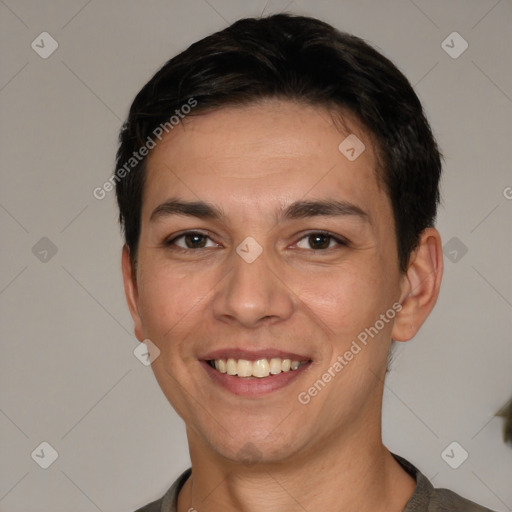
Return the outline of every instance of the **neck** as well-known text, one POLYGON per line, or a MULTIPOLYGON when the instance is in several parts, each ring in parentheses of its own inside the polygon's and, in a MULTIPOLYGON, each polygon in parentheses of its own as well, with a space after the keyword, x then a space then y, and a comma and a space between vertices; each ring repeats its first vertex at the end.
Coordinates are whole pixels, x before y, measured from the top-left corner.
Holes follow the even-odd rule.
POLYGON ((322 445, 317 444, 285 461, 247 465, 230 461, 212 452, 192 431, 188 431, 192 465, 192 475, 179 493, 178 512, 186 512, 192 510, 214 512, 220 511, 255 512, 263 510, 267 512, 323 510, 351 512, 402 511, 415 488, 415 481, 395 460, 381 442, 380 422, 372 431, 368 427, 350 432, 335 439, 330 439, 322 445))

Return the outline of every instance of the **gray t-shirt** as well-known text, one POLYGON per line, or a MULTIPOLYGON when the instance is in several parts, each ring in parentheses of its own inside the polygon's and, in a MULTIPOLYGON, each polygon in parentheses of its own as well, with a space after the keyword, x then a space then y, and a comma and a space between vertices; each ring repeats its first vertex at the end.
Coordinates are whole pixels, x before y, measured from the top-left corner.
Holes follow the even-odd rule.
MULTIPOLYGON (((435 489, 428 479, 415 467, 406 460, 399 456, 392 454, 401 465, 416 481, 416 489, 404 508, 403 512, 494 512, 489 509, 465 499, 450 490, 444 489, 435 489)), ((177 479, 162 498, 147 505, 134 512, 177 512, 177 499, 179 491, 192 472, 189 468, 177 479)))

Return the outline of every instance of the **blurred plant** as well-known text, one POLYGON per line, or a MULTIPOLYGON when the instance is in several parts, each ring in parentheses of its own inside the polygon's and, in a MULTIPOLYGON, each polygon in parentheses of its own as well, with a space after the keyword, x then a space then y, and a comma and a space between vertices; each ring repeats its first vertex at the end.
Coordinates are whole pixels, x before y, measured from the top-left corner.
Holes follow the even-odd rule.
POLYGON ((505 406, 503 406, 495 415, 505 419, 503 431, 504 442, 512 445, 512 397, 505 406))

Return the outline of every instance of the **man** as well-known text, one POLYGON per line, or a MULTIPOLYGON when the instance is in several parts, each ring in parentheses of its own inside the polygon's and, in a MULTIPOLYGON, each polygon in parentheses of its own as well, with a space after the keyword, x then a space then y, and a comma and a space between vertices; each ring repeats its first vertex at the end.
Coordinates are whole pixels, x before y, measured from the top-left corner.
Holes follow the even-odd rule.
POLYGON ((440 236, 434 227, 442 160, 419 101, 407 80, 390 61, 359 39, 312 18, 278 15, 261 19, 245 19, 198 42, 166 64, 137 95, 121 134, 114 179, 126 243, 122 260, 125 289, 138 340, 147 343, 153 371, 166 397, 186 424, 192 468, 183 474, 162 499, 139 509, 144 512, 227 511, 487 511, 447 490, 436 490, 414 466, 382 446, 381 417, 383 387, 392 340, 405 342, 414 336, 435 305, 441 282, 443 261, 440 236))

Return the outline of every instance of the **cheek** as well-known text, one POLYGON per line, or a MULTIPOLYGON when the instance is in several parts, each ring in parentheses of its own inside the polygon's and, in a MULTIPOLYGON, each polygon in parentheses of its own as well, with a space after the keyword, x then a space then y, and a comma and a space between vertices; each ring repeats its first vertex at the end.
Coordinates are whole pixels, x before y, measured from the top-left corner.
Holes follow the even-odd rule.
POLYGON ((202 297, 206 294, 204 281, 190 272, 182 275, 177 270, 165 265, 149 265, 144 268, 139 288, 139 297, 140 313, 147 337, 151 338, 161 349, 170 348, 169 341, 173 339, 184 339, 192 329, 193 320, 203 306, 202 297))
POLYGON ((386 298, 381 295, 384 284, 382 282, 377 271, 369 272, 369 265, 360 269, 354 266, 344 269, 333 269, 325 275, 302 280, 302 286, 298 295, 307 307, 326 327, 330 336, 339 336, 344 339, 356 335, 367 326, 374 323, 379 314, 387 309, 386 298))

